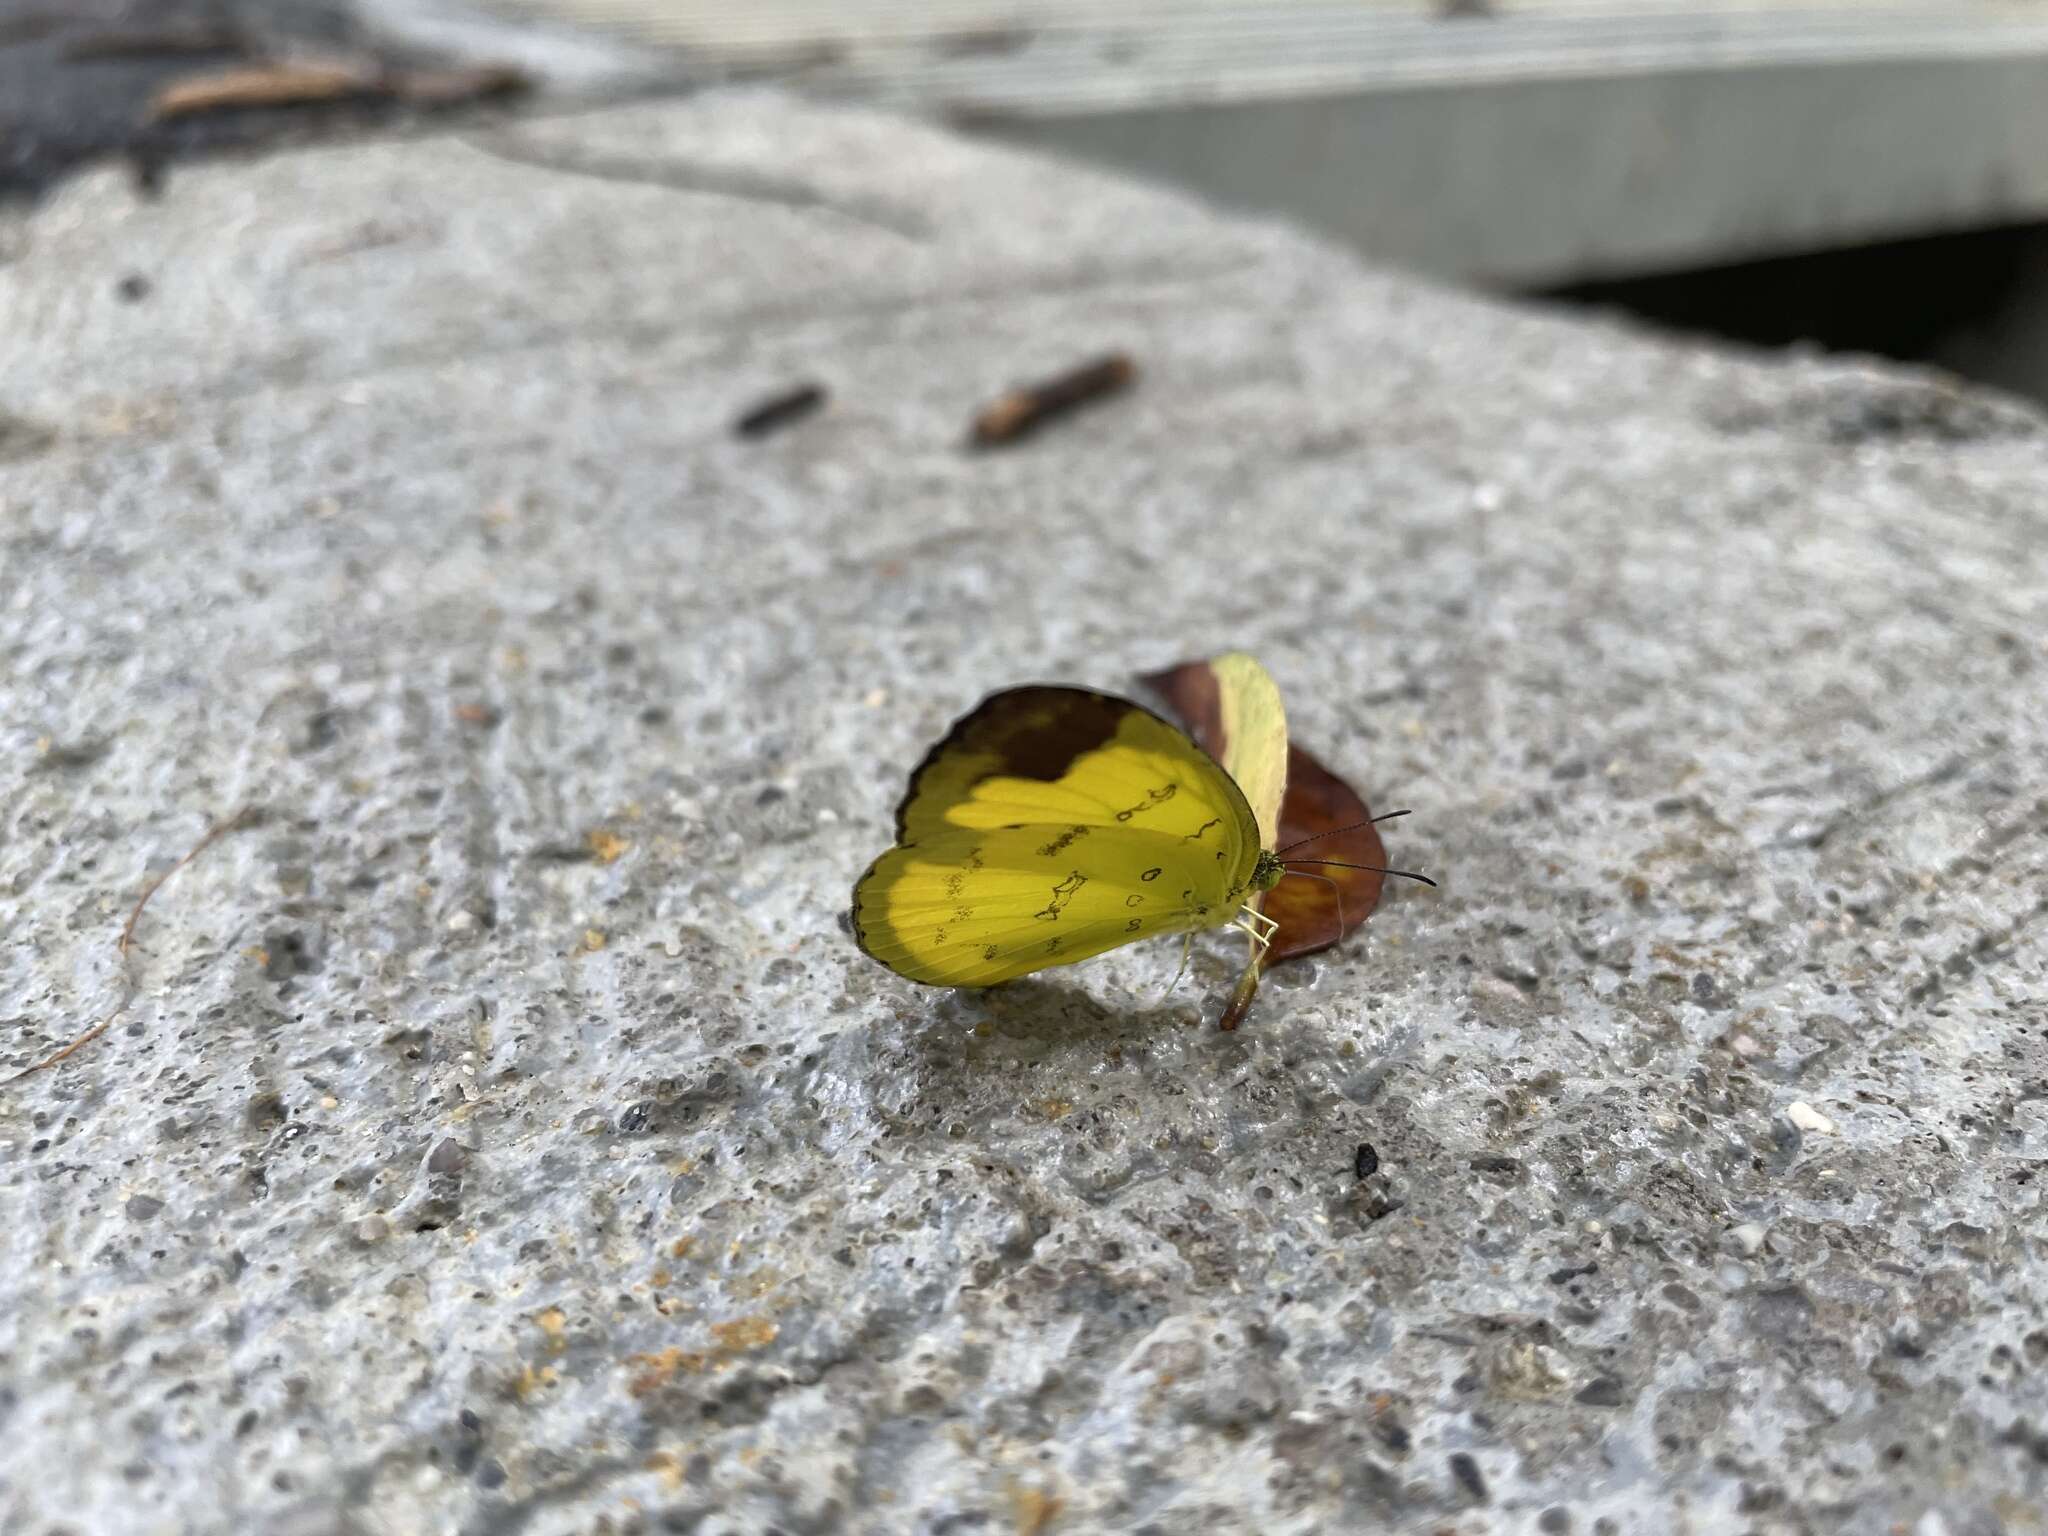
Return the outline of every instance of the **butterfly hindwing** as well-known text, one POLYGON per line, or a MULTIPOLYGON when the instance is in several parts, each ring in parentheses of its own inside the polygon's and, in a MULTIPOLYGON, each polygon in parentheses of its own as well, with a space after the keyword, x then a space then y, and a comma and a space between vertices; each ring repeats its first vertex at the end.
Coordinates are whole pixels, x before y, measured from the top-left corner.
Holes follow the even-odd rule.
POLYGON ((1223 744, 1220 761, 1252 806, 1263 848, 1276 847, 1289 766, 1287 725, 1282 699, 1276 682, 1262 664, 1247 654, 1235 651, 1215 658, 1210 664, 1217 677, 1223 744))
POLYGON ((1136 870, 1079 843, 1057 856, 1044 853, 1072 828, 1028 825, 1020 828, 942 833, 913 846, 898 846, 878 860, 858 887, 855 931, 869 954, 912 980, 943 985, 987 985, 1092 956, 1144 938, 1205 927, 1228 920, 1233 910, 1215 890, 1212 858, 1198 851, 1192 859, 1181 839, 1159 834, 1135 835, 1148 863, 1136 870))
POLYGON ((1078 689, 1030 686, 995 695, 960 722, 922 764, 898 813, 899 843, 874 863, 856 886, 853 916, 857 938, 867 952, 912 980, 947 985, 985 985, 1081 959, 1145 937, 1220 925, 1233 918, 1260 850, 1254 814, 1229 776, 1177 728, 1129 701, 1078 689))

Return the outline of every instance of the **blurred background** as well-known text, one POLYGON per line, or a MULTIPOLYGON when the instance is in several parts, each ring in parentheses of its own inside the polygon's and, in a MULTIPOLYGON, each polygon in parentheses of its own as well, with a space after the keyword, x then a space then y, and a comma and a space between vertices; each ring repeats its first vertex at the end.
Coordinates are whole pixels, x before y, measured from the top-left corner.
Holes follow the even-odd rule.
POLYGON ((1916 360, 2048 401, 2048 0, 1266 0, 158 0, 0 0, 0 195, 20 203, 81 162, 123 155, 151 185, 180 157, 281 138, 382 130, 407 118, 758 82, 945 119, 966 131, 1113 166, 1326 232, 1372 258, 1457 284, 1630 312, 1669 327, 1771 346, 1797 344, 1916 360), (234 82, 268 69, 272 89, 234 82))

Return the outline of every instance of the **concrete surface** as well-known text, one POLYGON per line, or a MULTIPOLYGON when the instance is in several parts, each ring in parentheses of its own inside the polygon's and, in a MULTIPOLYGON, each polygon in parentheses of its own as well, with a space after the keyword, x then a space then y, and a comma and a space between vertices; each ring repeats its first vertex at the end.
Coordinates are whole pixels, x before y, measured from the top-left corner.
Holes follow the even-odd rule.
POLYGON ((0 278, 0 1071, 24 1069, 129 998, 104 1038, 0 1092, 0 1528, 12 1533, 809 1532, 2039 1532, 2048 1485, 2047 1144, 2044 438, 2038 416, 1928 376, 1709 352, 1431 290, 1276 229, 875 117, 725 95, 519 127, 508 139, 378 143, 191 170, 154 204, 111 171, 64 186, 20 231, 0 278), (1101 684, 1225 645, 1252 648, 1280 677, 1298 733, 1400 822, 1389 850, 1445 884, 1397 893, 1341 951, 1273 978, 1245 1032, 1209 1027, 1237 951, 1207 943, 1177 994, 1171 944, 980 996, 912 988, 857 955, 839 916, 917 755, 984 690, 1034 677, 1101 684), (977 399, 1116 345, 1140 359, 1139 388, 1006 454, 960 447, 977 399), (830 411, 758 444, 727 433, 742 406, 808 376, 834 389, 830 411), (226 814, 253 812, 156 893, 124 966, 115 942, 139 892, 226 814))

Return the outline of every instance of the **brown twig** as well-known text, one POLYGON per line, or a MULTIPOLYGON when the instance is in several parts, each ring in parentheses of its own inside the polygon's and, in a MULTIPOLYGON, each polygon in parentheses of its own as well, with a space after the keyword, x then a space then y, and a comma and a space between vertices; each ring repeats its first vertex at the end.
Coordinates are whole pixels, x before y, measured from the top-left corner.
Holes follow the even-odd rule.
POLYGON ((7 1080, 8 1087, 27 1078, 54 1067, 107 1031, 132 1000, 133 989, 131 985, 128 995, 107 1017, 75 1038, 71 1042, 7 1080))
POLYGON ((1032 433, 1047 422, 1081 406, 1128 388, 1136 376, 1136 365, 1126 353, 1114 353, 1050 379, 1008 391, 976 413, 970 432, 970 445, 984 448, 1012 443, 1032 433))
MULTIPOLYGON (((226 819, 214 825, 175 863, 152 881, 140 895, 117 940, 117 952, 124 960, 145 907, 162 886, 214 842, 249 819, 253 808, 245 806, 226 819)), ((9 1086, 56 1066, 105 1033, 133 1000, 137 987, 131 978, 121 1002, 103 1019, 54 1052, 4 1081, 9 1086)))
POLYGON ((384 72, 365 62, 311 60, 240 65, 186 76, 169 83, 150 100, 147 120, 155 124, 197 115, 251 108, 286 108, 357 103, 394 103, 431 111, 520 93, 530 87, 530 77, 513 67, 491 65, 462 69, 384 72))
POLYGON ((146 887, 138 899, 117 941, 117 951, 125 957, 144 909, 159 888, 214 842, 249 818, 252 807, 245 806, 229 817, 213 826, 175 863, 146 887))
POLYGON ((398 100, 410 106, 434 108, 460 105, 525 93, 532 88, 532 77, 516 67, 500 65, 482 65, 465 68, 401 72, 392 79, 391 88, 398 100))
POLYGON ((744 439, 760 439, 813 413, 825 403, 826 392, 823 386, 814 382, 807 382, 778 393, 755 404, 736 420, 733 427, 734 435, 744 439))
POLYGON ((158 91, 149 103, 148 120, 154 123, 227 108, 282 107, 305 105, 380 94, 384 88, 377 75, 352 63, 291 63, 235 67, 177 79, 158 91))

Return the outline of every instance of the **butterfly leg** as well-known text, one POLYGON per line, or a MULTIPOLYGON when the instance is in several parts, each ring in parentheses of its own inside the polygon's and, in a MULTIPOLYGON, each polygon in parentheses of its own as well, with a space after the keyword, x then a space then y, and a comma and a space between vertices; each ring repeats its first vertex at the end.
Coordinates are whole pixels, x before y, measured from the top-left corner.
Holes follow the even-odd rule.
POLYGON ((1183 936, 1183 952, 1180 964, 1173 979, 1165 990, 1159 994, 1159 1000, 1163 1001, 1175 991, 1188 969, 1190 962, 1194 932, 1188 931, 1183 936))
POLYGON ((1237 922, 1232 925, 1247 933, 1263 954, 1270 947, 1270 941, 1280 925, 1277 921, 1247 905, 1240 911, 1237 922))

